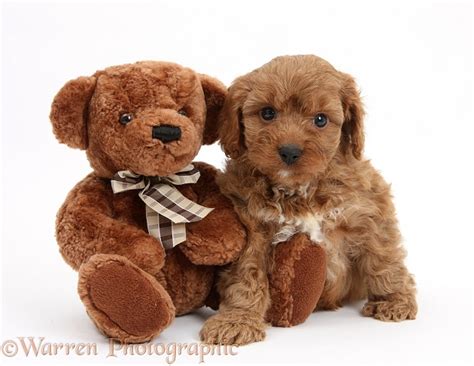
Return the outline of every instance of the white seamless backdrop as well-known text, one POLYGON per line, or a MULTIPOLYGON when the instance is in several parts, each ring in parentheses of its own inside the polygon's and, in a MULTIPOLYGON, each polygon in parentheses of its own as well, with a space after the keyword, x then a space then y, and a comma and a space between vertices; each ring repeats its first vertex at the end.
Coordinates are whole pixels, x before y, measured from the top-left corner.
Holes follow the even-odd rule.
MULTIPOLYGON (((122 355, 108 357, 107 340, 98 333, 86 314, 76 292, 77 275, 60 257, 54 237, 55 214, 70 189, 90 171, 85 155, 56 142, 48 120, 51 99, 66 81, 110 65, 149 59, 174 61, 217 77, 228 85, 236 77, 259 66, 277 55, 314 53, 330 61, 336 68, 354 75, 362 91, 366 108, 366 155, 392 185, 405 245, 408 251, 407 264, 418 282, 419 317, 415 321, 391 324, 360 317, 360 303, 336 311, 315 313, 305 324, 289 329, 270 328, 264 342, 239 348, 236 356, 205 357, 206 364, 330 364, 373 365, 472 364, 472 271, 474 239, 472 235, 473 179, 473 34, 472 4, 468 1, 208 1, 158 1, 43 3, 3 2, 2 7, 2 190, 1 343, 22 336, 44 337, 47 342, 95 342, 100 350, 98 356, 25 356, 20 349, 16 356, 8 357, 0 350, 0 364, 112 363, 165 363, 164 357, 122 355)), ((197 342, 200 327, 210 311, 204 310, 176 320, 155 342, 197 342)), ((217 144, 202 149, 197 158, 221 167, 225 157, 217 144)), ((199 364, 197 357, 183 355, 177 357, 176 364, 199 364)))

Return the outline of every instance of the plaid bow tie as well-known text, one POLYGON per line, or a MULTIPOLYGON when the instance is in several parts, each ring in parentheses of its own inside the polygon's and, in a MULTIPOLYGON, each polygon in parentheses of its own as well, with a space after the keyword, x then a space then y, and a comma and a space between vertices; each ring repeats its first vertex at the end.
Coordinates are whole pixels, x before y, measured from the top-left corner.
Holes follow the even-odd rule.
POLYGON ((120 171, 114 175, 111 181, 112 189, 114 193, 119 193, 124 191, 140 189, 139 196, 146 205, 146 214, 148 231, 150 235, 160 240, 165 248, 169 249, 181 243, 186 240, 186 231, 185 224, 187 223, 199 221, 208 215, 213 209, 204 207, 188 199, 177 190, 173 185, 193 184, 197 182, 200 176, 199 171, 191 164, 174 175, 163 177, 147 177, 135 174, 129 171, 120 171))

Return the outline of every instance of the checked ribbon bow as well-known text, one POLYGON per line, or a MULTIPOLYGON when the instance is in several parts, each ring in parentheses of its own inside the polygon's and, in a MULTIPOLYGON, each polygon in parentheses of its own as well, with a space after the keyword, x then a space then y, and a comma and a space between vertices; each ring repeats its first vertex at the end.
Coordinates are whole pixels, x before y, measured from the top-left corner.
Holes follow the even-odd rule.
POLYGON ((138 194, 141 199, 145 204, 146 208, 146 214, 147 226, 149 234, 160 240, 165 248, 169 249, 185 241, 186 239, 186 229, 185 224, 187 223, 200 221, 210 213, 213 209, 202 206, 190 200, 179 192, 175 185, 193 184, 197 182, 200 176, 200 172, 191 164, 182 170, 172 175, 164 177, 148 177, 136 174, 129 171, 120 171, 115 174, 111 180, 112 189, 114 193, 118 193, 131 190, 141 190, 138 194))

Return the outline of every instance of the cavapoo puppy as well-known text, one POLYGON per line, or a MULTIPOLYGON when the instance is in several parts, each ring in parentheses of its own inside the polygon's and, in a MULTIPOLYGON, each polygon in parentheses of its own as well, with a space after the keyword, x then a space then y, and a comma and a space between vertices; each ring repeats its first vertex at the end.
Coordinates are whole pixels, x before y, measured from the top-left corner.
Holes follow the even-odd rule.
POLYGON ((269 305, 269 294, 267 274, 272 264, 267 258, 271 245, 286 240, 296 233, 304 233, 325 248, 327 255, 327 277, 324 290, 318 304, 317 309, 336 309, 348 301, 367 298, 361 314, 385 321, 398 321, 415 318, 417 311, 414 281, 404 264, 405 252, 401 245, 401 238, 388 184, 363 156, 364 139, 363 124, 364 113, 358 89, 352 77, 335 69, 326 61, 315 55, 279 57, 233 82, 221 114, 220 141, 227 156, 231 158, 219 180, 222 192, 232 199, 236 209, 249 232, 249 242, 239 259, 222 274, 218 284, 221 300, 219 312, 207 320, 201 332, 201 337, 206 343, 243 344, 262 340, 265 335, 265 315, 269 305))

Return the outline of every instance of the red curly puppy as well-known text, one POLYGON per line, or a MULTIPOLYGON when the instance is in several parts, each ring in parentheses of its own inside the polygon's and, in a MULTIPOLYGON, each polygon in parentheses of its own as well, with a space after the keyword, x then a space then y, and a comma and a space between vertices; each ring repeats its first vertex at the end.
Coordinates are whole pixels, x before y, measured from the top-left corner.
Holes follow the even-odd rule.
POLYGON ((231 158, 219 183, 222 191, 232 199, 236 209, 249 231, 249 244, 240 257, 220 278, 221 305, 219 313, 207 320, 201 332, 202 339, 209 343, 244 344, 264 339, 265 315, 270 305, 268 283, 265 276, 271 263, 266 259, 271 245, 285 240, 297 233, 305 233, 325 248, 327 255, 327 281, 317 308, 336 309, 345 302, 356 299, 369 298, 362 310, 363 315, 386 321, 398 321, 415 318, 417 311, 414 280, 404 265, 405 252, 403 248, 389 186, 380 175, 362 155, 364 142, 363 123, 364 112, 357 87, 352 77, 336 70, 327 62, 315 55, 278 57, 260 68, 235 80, 231 87, 221 114, 221 143, 226 154, 231 158))

